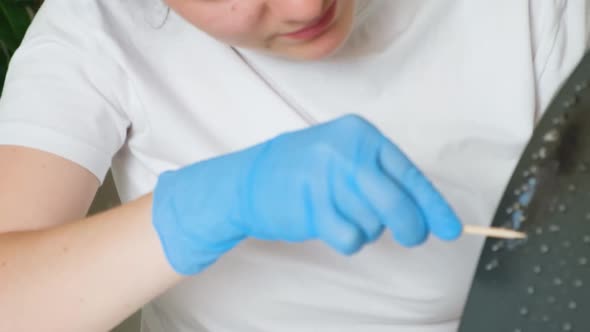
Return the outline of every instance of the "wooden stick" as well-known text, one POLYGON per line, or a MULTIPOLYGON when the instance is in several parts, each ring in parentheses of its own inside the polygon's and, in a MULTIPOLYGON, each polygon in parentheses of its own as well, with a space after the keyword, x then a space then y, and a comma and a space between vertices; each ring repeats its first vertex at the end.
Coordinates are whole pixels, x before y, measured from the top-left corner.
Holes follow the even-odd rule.
POLYGON ((523 239, 527 237, 525 233, 516 231, 510 229, 491 227, 487 227, 472 225, 464 225, 463 230, 464 233, 467 234, 484 235, 488 237, 500 238, 507 239, 523 239))

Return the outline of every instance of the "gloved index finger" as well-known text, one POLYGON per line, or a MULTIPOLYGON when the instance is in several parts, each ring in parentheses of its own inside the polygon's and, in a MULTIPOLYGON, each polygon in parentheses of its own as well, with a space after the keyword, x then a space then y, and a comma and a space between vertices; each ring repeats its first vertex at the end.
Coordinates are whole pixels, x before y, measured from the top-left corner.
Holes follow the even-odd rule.
POLYGON ((419 206, 429 226, 431 232, 436 236, 445 240, 452 240, 457 238, 462 232, 462 226, 458 218, 455 213, 440 193, 416 166, 397 146, 385 138, 380 146, 379 157, 380 167, 387 176, 397 183, 411 195, 419 206))

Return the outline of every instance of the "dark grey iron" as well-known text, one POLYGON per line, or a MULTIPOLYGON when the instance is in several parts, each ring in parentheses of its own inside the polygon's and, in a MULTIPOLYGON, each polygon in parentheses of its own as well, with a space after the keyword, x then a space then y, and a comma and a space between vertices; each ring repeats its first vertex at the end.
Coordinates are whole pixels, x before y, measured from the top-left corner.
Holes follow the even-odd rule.
POLYGON ((533 332, 590 331, 590 55, 586 55, 558 93, 537 126, 519 162, 500 202, 492 225, 522 230, 529 235, 525 241, 486 240, 463 315, 459 332, 533 332))

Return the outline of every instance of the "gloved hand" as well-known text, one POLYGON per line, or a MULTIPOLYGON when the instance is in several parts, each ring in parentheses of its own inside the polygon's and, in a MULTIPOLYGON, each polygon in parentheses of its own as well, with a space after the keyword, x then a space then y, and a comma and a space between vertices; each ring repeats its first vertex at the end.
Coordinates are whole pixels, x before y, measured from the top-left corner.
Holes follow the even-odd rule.
POLYGON ((318 238, 342 254, 352 254, 364 245, 378 238, 385 226, 392 231, 394 239, 404 246, 412 246, 422 243, 430 232, 442 239, 451 240, 461 235, 462 227, 456 216, 439 193, 403 153, 373 126, 358 116, 346 116, 333 121, 302 130, 284 134, 266 142, 241 151, 193 164, 176 171, 164 172, 159 178, 153 195, 153 223, 170 264, 178 273, 188 275, 197 273, 212 263, 246 237, 268 240, 298 242, 318 238))

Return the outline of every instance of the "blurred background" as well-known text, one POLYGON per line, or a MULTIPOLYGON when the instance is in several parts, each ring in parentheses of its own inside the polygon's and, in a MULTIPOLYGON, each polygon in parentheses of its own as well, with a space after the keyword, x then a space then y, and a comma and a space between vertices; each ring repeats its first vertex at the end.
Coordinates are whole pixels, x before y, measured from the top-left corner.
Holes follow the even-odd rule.
MULTIPOLYGON (((35 13, 40 6, 43 0, 0 0, 0 91, 2 91, 6 71, 12 55, 18 47, 35 13)), ((104 183, 99 190, 90 209, 89 214, 94 214, 120 204, 110 172, 104 183)), ((139 331, 139 315, 135 314, 111 332, 135 332, 139 331)))

